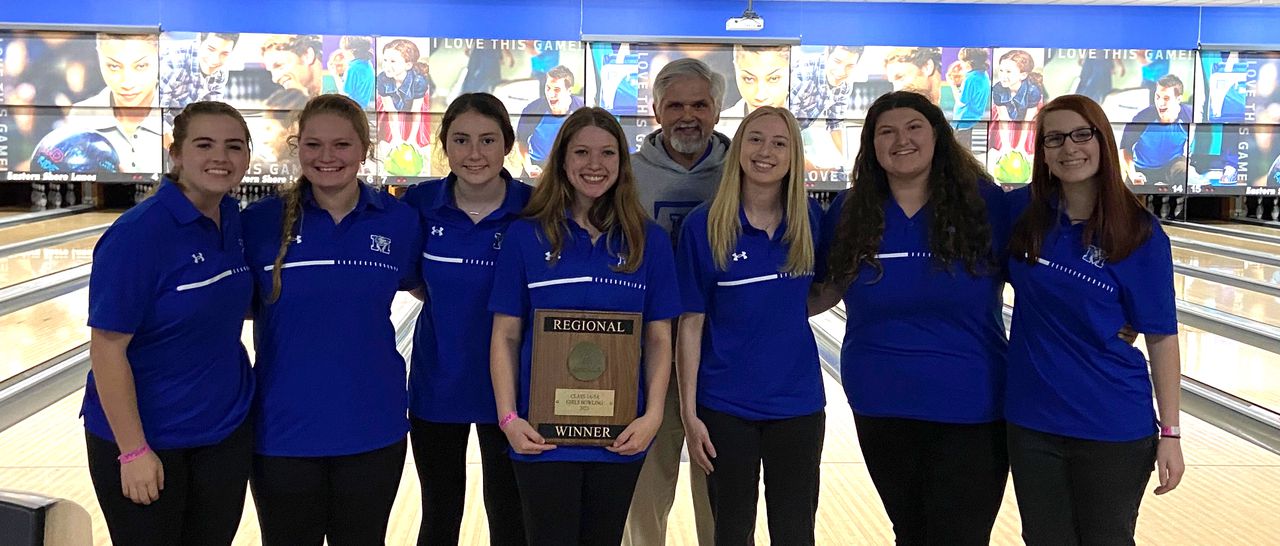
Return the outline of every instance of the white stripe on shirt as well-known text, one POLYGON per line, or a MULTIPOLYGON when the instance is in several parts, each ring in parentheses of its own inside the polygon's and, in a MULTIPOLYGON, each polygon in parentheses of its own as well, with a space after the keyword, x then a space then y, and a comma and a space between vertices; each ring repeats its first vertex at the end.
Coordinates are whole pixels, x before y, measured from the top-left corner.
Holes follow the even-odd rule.
POLYGON ((487 260, 471 259, 438 256, 424 252, 422 256, 430 261, 455 264, 476 265, 492 267, 495 267, 495 262, 487 260))
POLYGON ((557 279, 528 283, 527 288, 531 289, 535 288, 565 284, 584 283, 593 281, 593 277, 587 276, 583 277, 579 277, 557 279))
POLYGON ((1115 287, 1068 267, 1063 266, 1049 261, 1043 258, 1037 258, 1037 262, 1086 282, 1097 287, 1105 290, 1110 293, 1115 292, 1115 287))
POLYGON ((815 274, 812 272, 805 272, 800 274, 786 273, 779 273, 730 281, 721 281, 717 282, 717 286, 737 286, 762 282, 799 277, 810 277, 815 274))
POLYGON ((932 258, 932 252, 897 252, 895 253, 880 253, 875 255, 875 259, 889 259, 915 257, 924 258, 932 258))
MULTIPOLYGON (((310 261, 287 262, 282 265, 282 269, 297 267, 332 265, 336 265, 336 260, 312 260, 310 261)), ((276 267, 272 264, 264 267, 264 271, 272 271, 276 267)))
POLYGON ((232 275, 248 271, 248 267, 241 267, 225 271, 209 279, 203 281, 176 286, 176 291, 185 291, 208 286, 232 275))
POLYGON ((731 281, 723 281, 717 282, 717 286, 736 286, 774 280, 779 279, 779 274, 772 274, 755 277, 731 281))

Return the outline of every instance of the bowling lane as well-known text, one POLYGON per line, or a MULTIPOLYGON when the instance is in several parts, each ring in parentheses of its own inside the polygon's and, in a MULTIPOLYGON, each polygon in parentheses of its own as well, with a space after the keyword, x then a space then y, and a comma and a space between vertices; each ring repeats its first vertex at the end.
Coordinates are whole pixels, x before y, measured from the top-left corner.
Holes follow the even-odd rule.
POLYGON ((54 273, 83 265, 92 262, 92 250, 101 235, 93 235, 86 237, 47 247, 0 257, 0 288, 4 288, 54 273))
POLYGON ((1226 229, 1235 231, 1280 238, 1280 227, 1229 221, 1197 220, 1193 223, 1207 225, 1222 229, 1226 229))
POLYGON ((1280 287, 1280 268, 1268 265, 1216 254, 1194 250, 1175 247, 1171 250, 1175 264, 1194 267, 1280 287))
POLYGON ((1175 291, 1179 299, 1226 313, 1276 327, 1280 327, 1280 302, 1274 297, 1219 283, 1179 274, 1175 274, 1175 291))
POLYGON ((1251 239, 1205 232, 1166 225, 1164 228, 1169 237, 1187 239, 1198 242, 1219 245, 1280 257, 1280 244, 1263 242, 1251 239))
POLYGON ((84 228, 111 223, 122 213, 118 211, 90 212, 61 217, 4 228, 0 228, 0 246, 4 246, 84 228))
MULTIPOLYGON (((1229 339, 1182 324, 1179 335, 1183 358, 1183 374, 1225 392, 1280 414, 1280 355, 1229 339)), ((1139 345, 1145 352, 1145 346, 1139 341, 1139 345)))
POLYGON ((88 288, 83 288, 0 317, 0 347, 4 348, 0 355, 0 381, 4 381, 88 341, 90 329, 86 326, 88 288))

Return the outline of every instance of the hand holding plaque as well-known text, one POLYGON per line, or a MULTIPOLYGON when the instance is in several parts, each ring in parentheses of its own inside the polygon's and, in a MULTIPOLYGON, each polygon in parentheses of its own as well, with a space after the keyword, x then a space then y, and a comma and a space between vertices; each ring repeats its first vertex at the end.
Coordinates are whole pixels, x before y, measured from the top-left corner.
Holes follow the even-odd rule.
POLYGON ((642 314, 569 310, 536 310, 534 316, 529 411, 529 421, 537 432, 551 444, 610 446, 636 418, 641 344, 640 339, 643 327, 642 314))

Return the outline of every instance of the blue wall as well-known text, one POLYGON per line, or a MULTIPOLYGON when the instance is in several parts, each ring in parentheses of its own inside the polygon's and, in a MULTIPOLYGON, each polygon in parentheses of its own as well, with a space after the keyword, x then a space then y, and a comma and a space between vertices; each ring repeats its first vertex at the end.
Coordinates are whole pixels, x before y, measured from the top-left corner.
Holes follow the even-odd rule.
POLYGON ((1242 44, 1280 47, 1280 8, 1222 8, 918 4, 756 1, 756 9, 766 20, 766 30, 759 33, 729 33, 723 29, 723 20, 742 11, 742 0, 651 0, 631 6, 612 0, 490 0, 482 2, 459 0, 131 0, 122 3, 96 0, 55 0, 60 9, 48 9, 48 3, 12 1, 0 13, 0 22, 63 25, 137 25, 177 31, 224 31, 472 37, 476 38, 577 40, 586 35, 798 37, 805 44, 919 45, 1193 49, 1202 44, 1242 44))

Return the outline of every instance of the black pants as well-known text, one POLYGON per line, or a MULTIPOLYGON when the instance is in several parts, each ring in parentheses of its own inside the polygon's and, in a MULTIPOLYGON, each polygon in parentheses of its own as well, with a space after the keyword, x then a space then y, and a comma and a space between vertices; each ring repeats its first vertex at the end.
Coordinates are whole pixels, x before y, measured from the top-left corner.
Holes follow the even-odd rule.
POLYGON ((247 420, 219 444, 195 448, 155 451, 163 464, 164 486, 157 501, 147 505, 136 504, 122 494, 118 445, 87 432, 86 437, 89 473, 113 543, 119 546, 152 545, 231 545, 241 519, 252 458, 252 429, 247 420))
MULTIPOLYGON (((411 418, 411 438, 416 467, 421 484, 422 506, 422 520, 417 542, 418 546, 457 545, 463 516, 466 485, 466 454, 471 423, 439 423, 411 418)), ((508 443, 504 433, 495 424, 476 424, 483 471, 483 492, 491 546, 522 546, 526 543, 519 495, 511 460, 507 455, 508 443)))
POLYGON ((1086 440, 1050 434, 1010 425, 1008 436, 1010 460, 1025 542, 1030 546, 1055 545, 1132 545, 1140 503, 1154 467, 1157 440, 1155 436, 1127 442, 1109 442, 1086 440))
POLYGON ((860 446, 870 475, 892 524, 898 545, 987 545, 1000 507, 1009 472, 1005 422, 978 424, 956 424, 910 419, 874 417, 855 414, 855 423, 860 446))
POLYGON ((383 544, 391 511, 403 471, 407 445, 404 439, 386 447, 354 455, 326 457, 281 457, 254 455, 251 485, 265 546, 319 545, 327 538, 331 546, 383 544))
POLYGON ((715 541, 718 546, 753 544, 761 469, 763 463, 767 517, 772 544, 814 545, 819 489, 819 470, 825 430, 825 412, 787 419, 755 421, 747 420, 699 406, 698 415, 706 426, 718 457, 711 460, 715 470, 707 477, 708 493, 715 526, 715 541))
POLYGON ((521 496, 521 501, 528 544, 540 546, 616 546, 620 544, 635 485, 643 464, 643 460, 629 463, 526 462, 512 461, 521 496))

